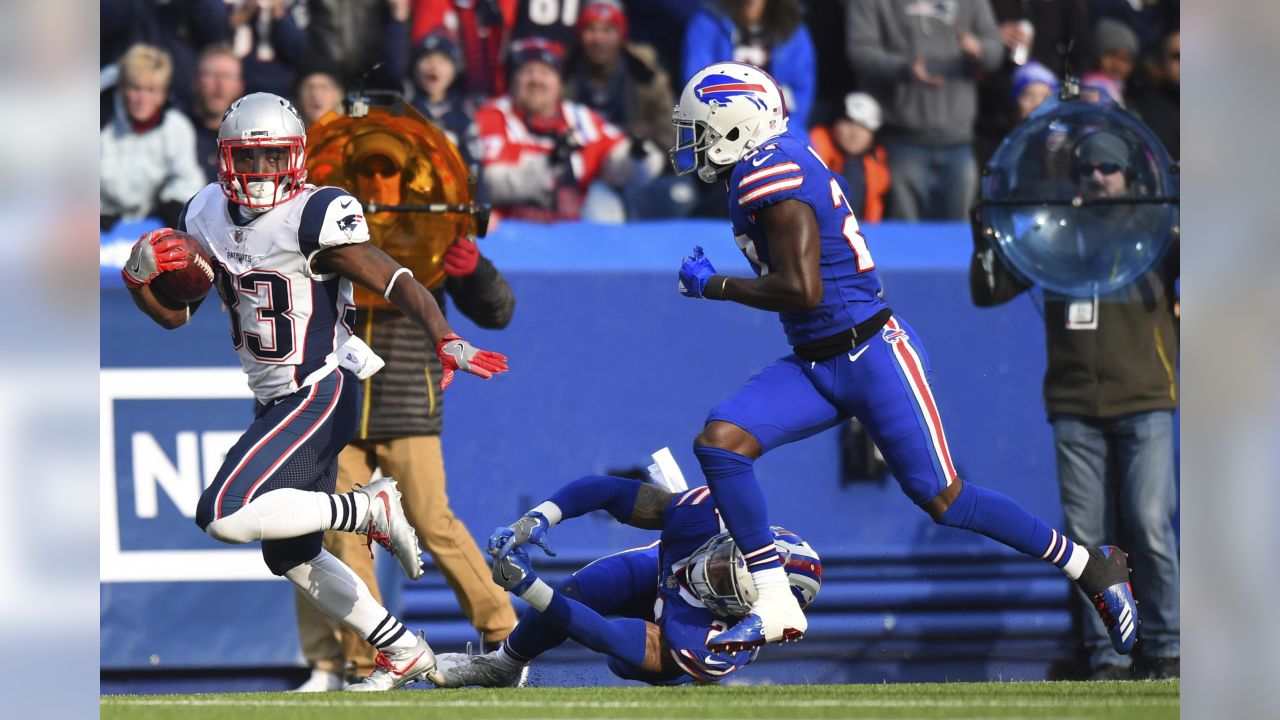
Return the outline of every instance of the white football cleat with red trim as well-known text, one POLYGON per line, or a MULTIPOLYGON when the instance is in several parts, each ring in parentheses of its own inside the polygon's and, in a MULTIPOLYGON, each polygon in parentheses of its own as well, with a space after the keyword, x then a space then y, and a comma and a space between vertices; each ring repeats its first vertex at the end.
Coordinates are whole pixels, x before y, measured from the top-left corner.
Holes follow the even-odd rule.
POLYGON ((417 642, 409 648, 379 652, 375 659, 375 669, 363 680, 345 687, 346 691, 371 692, 393 690, 416 680, 425 678, 438 685, 444 682, 437 670, 436 657, 423 635, 419 634, 416 638, 417 642))
POLYGON ((401 502, 401 494, 394 479, 389 477, 383 477, 357 490, 369 496, 369 508, 365 527, 356 531, 369 537, 370 543, 375 541, 395 557, 408 578, 412 580, 420 579, 424 572, 421 551, 415 530, 406 518, 401 502))

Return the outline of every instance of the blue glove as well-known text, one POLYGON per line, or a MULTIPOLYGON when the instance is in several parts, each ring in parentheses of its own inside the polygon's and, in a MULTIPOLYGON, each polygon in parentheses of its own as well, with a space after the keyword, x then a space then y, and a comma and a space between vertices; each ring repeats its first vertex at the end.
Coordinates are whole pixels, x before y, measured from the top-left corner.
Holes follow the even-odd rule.
POLYGON ((532 567, 531 560, 526 550, 522 547, 511 545, 503 556, 494 560, 492 568, 492 578, 495 583, 504 589, 519 596, 529 589, 538 579, 532 567))
POLYGON ((497 560, 501 560, 516 547, 528 543, 538 546, 549 556, 555 556, 556 552, 550 547, 549 540, 550 523, 541 512, 531 511, 508 527, 498 527, 489 537, 487 549, 488 553, 497 560))
POLYGON ((717 272, 705 255, 701 246, 695 246, 693 255, 684 258, 679 273, 679 290, 681 294, 690 297, 699 298, 704 297, 704 290, 709 279, 717 272))

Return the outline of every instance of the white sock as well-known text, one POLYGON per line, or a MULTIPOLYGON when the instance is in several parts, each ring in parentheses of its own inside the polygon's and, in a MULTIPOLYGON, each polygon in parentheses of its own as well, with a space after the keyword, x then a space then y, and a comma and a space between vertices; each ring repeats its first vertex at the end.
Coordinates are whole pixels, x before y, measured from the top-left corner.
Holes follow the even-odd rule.
POLYGON ((323 494, 323 500, 318 500, 328 522, 327 530, 332 530, 363 533, 367 526, 367 518, 371 500, 366 493, 355 491, 341 494, 323 494))
POLYGON ((504 669, 512 671, 516 671, 523 667, 526 663, 516 658, 507 652, 505 643, 496 651, 495 658, 495 662, 504 669))
POLYGON ((1065 574, 1072 580, 1078 580, 1087 564, 1089 557, 1088 549, 1077 543, 1073 543, 1071 555, 1062 569, 1065 574))
POLYGON ((325 549, 317 557, 288 571, 285 576, 323 612, 359 634, 379 650, 406 648, 416 645, 416 637, 374 599, 365 583, 347 566, 325 549))
POLYGON ((789 582, 785 572, 782 567, 778 566, 765 569, 757 570, 751 573, 753 580, 758 591, 763 594, 767 591, 778 588, 789 589, 789 582))

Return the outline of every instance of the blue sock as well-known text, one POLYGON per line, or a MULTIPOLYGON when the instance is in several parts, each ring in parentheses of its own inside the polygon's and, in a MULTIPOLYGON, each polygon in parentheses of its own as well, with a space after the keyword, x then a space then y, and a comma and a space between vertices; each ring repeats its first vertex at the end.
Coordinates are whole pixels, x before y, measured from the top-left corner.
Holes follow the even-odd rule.
POLYGON ((772 568, 781 568, 781 563, 775 548, 773 535, 769 525, 765 498, 753 470, 753 461, 745 456, 719 448, 695 445, 694 449, 716 504, 730 533, 748 561, 748 569, 754 573, 772 568))
POLYGON ((504 642, 505 651, 513 657, 526 663, 534 659, 543 653, 561 645, 568 637, 567 633, 553 626, 544 615, 528 607, 521 616, 518 623, 504 642))
MULTIPOLYGON (((531 608, 527 608, 520 616, 519 622, 503 643, 508 654, 523 662, 527 663, 547 651, 559 646, 568 638, 568 634, 563 630, 554 626, 545 615, 531 608)), ((557 595, 576 592, 576 579, 572 575, 554 587, 557 595)))
POLYGON ((1046 524, 1006 495, 966 482, 962 489, 945 513, 937 520, 939 524, 971 530, 987 536, 1023 553, 1048 560, 1062 570, 1072 556, 1075 545, 1071 540, 1046 524))

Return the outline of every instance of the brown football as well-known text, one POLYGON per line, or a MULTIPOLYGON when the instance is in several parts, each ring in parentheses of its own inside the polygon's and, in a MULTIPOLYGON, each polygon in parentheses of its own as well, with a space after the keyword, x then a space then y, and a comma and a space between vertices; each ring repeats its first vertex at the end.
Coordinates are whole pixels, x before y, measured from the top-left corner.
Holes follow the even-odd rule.
POLYGON ((151 288, 167 298, 180 303, 189 303, 201 300, 208 294, 214 279, 214 269, 209 257, 195 238, 186 233, 174 230, 173 237, 180 239, 192 259, 186 267, 160 273, 151 281, 151 288))

